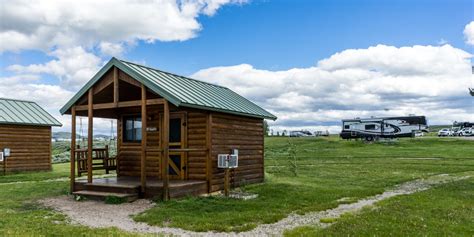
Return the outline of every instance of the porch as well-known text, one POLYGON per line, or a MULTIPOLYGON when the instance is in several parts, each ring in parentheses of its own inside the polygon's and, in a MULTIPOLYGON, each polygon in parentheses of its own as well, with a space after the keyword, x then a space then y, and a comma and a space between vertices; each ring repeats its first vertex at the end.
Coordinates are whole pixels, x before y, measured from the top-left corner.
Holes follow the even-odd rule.
MULTIPOLYGON (((93 182, 89 183, 85 180, 75 180, 75 190, 72 194, 97 198, 103 198, 110 196, 125 198, 129 201, 132 201, 138 198, 149 198, 163 195, 164 189, 164 184, 163 180, 149 178, 146 183, 145 192, 141 192, 142 189, 140 177, 124 176, 126 177, 117 177, 97 178, 93 180, 93 182)), ((207 182, 204 180, 168 180, 168 190, 170 198, 178 198, 191 195, 200 195, 208 192, 207 182)))

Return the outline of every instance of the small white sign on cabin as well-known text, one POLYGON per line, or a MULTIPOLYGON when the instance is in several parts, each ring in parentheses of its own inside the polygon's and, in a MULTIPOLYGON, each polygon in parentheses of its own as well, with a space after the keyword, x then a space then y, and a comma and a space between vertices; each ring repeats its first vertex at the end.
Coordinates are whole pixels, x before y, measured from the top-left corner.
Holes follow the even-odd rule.
POLYGON ((4 162, 4 153, 2 152, 0 152, 0 162, 4 162))
POLYGON ((219 154, 218 157, 218 168, 227 168, 225 169, 232 168, 237 168, 238 166, 238 155, 234 154, 219 154))

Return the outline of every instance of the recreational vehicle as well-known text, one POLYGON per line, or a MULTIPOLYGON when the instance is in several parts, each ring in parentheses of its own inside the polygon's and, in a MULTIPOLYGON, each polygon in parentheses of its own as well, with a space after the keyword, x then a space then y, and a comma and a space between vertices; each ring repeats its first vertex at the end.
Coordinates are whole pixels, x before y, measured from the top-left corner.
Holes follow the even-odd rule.
POLYGON ((457 122, 455 121, 452 126, 451 130, 453 131, 453 136, 463 136, 463 134, 462 133, 464 128, 469 128, 474 127, 474 123, 468 122, 457 122))
POLYGON ((342 120, 343 126, 340 136, 344 139, 351 139, 360 138, 368 141, 372 141, 379 138, 413 137, 417 131, 428 132, 428 128, 425 116, 408 116, 406 117, 385 117, 375 118, 377 117, 370 118, 342 120))

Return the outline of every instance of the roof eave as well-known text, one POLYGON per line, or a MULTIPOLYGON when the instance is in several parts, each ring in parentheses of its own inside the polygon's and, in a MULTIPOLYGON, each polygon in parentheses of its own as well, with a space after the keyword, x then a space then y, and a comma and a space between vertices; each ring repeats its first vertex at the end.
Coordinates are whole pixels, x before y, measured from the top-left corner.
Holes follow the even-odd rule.
POLYGON ((245 113, 236 111, 228 110, 217 108, 199 105, 186 103, 182 103, 181 106, 186 107, 198 109, 208 110, 209 111, 220 112, 224 113, 237 115, 251 117, 256 118, 267 119, 275 121, 277 118, 277 117, 273 115, 272 116, 253 114, 245 113))
POLYGON ((43 124, 27 123, 11 122, 0 122, 0 125, 15 125, 28 126, 32 126, 49 127, 62 127, 62 125, 61 123, 57 124, 43 124))

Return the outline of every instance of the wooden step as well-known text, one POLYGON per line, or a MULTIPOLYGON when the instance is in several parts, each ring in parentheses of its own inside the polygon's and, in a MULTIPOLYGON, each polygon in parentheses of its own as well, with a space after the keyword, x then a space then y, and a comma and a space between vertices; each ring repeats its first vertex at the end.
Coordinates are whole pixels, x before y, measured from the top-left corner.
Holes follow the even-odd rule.
POLYGON ((86 190, 82 190, 80 191, 73 192, 73 196, 74 195, 84 196, 93 199, 106 200, 104 199, 111 196, 115 197, 122 198, 126 199, 127 202, 131 202, 139 198, 137 193, 120 193, 112 192, 94 191, 86 190))
POLYGON ((133 194, 140 192, 139 191, 139 186, 137 185, 131 185, 111 184, 92 183, 90 184, 84 184, 82 189, 85 190, 99 192, 122 193, 133 194))

